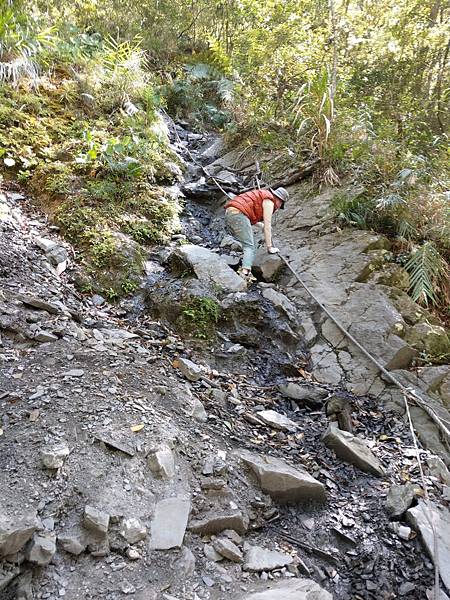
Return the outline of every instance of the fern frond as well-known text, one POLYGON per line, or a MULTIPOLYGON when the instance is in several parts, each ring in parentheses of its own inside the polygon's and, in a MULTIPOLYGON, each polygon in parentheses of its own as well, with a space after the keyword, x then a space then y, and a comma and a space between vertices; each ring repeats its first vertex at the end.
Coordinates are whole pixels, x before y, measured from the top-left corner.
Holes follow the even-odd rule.
POLYGON ((198 63, 191 65, 186 65, 185 70, 191 79, 194 81, 211 78, 212 70, 211 66, 204 63, 198 63))
POLYGON ((229 79, 225 78, 221 78, 217 84, 217 89, 219 96, 223 102, 227 103, 231 102, 233 98, 234 86, 234 82, 229 79))
POLYGON ((141 47, 141 36, 136 36, 130 41, 120 42, 111 36, 104 40, 104 52, 102 58, 103 65, 111 71, 121 70, 131 72, 135 71, 143 67, 148 67, 147 63, 145 53, 141 47))
POLYGON ((437 295, 439 287, 439 283, 445 276, 447 270, 447 266, 444 260, 439 253, 432 242, 426 242, 414 251, 411 255, 405 266, 410 276, 410 287, 409 291, 413 300, 426 306, 430 303, 437 305, 438 301, 437 295))
POLYGON ((389 209, 396 208, 400 206, 406 206, 406 201, 399 194, 391 193, 386 196, 384 196, 378 199, 376 206, 377 209, 389 209))
POLYGON ((407 220, 403 218, 398 222, 397 231, 399 236, 407 240, 413 240, 417 235, 417 231, 414 225, 407 220))

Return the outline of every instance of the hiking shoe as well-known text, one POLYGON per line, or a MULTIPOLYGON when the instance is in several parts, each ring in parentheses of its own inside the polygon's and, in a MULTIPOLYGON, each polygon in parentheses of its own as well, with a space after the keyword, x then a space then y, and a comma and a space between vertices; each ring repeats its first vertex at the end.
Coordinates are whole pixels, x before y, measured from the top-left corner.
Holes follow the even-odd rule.
POLYGON ((251 272, 252 271, 248 271, 241 268, 237 271, 238 275, 242 278, 249 284, 257 281, 256 276, 255 278, 251 272))

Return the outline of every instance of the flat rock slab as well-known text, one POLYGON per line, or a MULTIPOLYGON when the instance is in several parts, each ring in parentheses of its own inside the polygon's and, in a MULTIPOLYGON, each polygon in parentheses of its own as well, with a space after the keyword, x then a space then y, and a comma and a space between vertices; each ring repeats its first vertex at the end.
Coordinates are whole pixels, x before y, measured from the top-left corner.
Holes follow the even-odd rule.
POLYGON ((195 382, 201 378, 204 373, 204 371, 201 366, 186 358, 179 357, 174 361, 173 366, 179 370, 188 380, 195 382))
POLYGON ((264 571, 269 571, 287 566, 293 562, 293 558, 287 554, 257 546, 252 546, 246 551, 243 569, 247 571, 259 572, 264 571))
POLYGON ((22 303, 33 308, 36 308, 40 310, 43 310, 52 314, 57 314, 61 312, 60 308, 56 305, 52 303, 43 300, 35 296, 19 295, 18 298, 22 303))
POLYGON ((33 535, 40 525, 40 521, 37 519, 36 514, 22 516, 16 519, 10 519, 0 514, 0 557, 18 552, 33 535))
POLYGON ((311 500, 318 501, 324 501, 326 497, 325 492, 325 486, 310 475, 301 467, 294 468, 283 460, 273 457, 260 455, 245 451, 240 451, 236 453, 246 465, 250 467, 255 474, 263 491, 279 502, 303 502, 311 500))
POLYGON ((353 464, 362 470, 377 476, 385 476, 385 471, 381 463, 375 456, 363 440, 346 431, 340 430, 335 423, 331 423, 322 438, 325 444, 335 452, 338 457, 347 462, 353 464))
POLYGON ((313 581, 309 579, 292 579, 284 582, 271 583, 267 590, 242 593, 235 597, 235 600, 333 600, 332 595, 313 581))
POLYGON ((298 384, 293 382, 289 382, 286 384, 282 384, 278 386, 279 391, 285 396, 298 402, 299 403, 304 403, 309 406, 315 407, 323 405, 323 400, 328 396, 328 392, 319 387, 306 384, 298 384))
POLYGON ((249 521, 248 517, 238 510, 233 511, 223 512, 214 512, 200 519, 192 521, 189 528, 193 533, 206 534, 216 534, 228 529, 233 530, 239 533, 245 533, 248 528, 249 521))
POLYGON ((213 543, 214 550, 223 557, 234 562, 241 562, 243 557, 241 551, 236 544, 233 543, 230 539, 224 538, 217 538, 213 543))
POLYGON ((448 591, 450 591, 450 512, 448 508, 439 507, 433 503, 430 503, 431 511, 425 502, 419 501, 418 505, 408 510, 406 514, 407 519, 420 535, 429 556, 435 561, 434 534, 431 526, 430 519, 432 520, 437 537, 438 555, 438 562, 441 578, 448 591))
POLYGON ((162 499, 156 506, 151 525, 150 543, 149 545, 150 549, 165 550, 182 546, 191 507, 191 500, 181 497, 162 499))
POLYGON ((135 456, 135 450, 131 448, 128 442, 118 438, 119 434, 115 432, 107 431, 101 431, 94 434, 94 438, 101 442, 110 448, 118 450, 131 457, 135 456))
POLYGON ((190 266, 193 269, 199 280, 216 285, 225 291, 232 292, 244 291, 246 288, 246 284, 244 280, 236 274, 221 257, 210 250, 201 246, 191 245, 185 245, 174 251, 174 256, 190 266))
POLYGON ((265 410, 257 413, 257 416, 266 424, 276 429, 286 431, 293 432, 297 430, 297 424, 293 421, 284 415, 273 410, 265 410))

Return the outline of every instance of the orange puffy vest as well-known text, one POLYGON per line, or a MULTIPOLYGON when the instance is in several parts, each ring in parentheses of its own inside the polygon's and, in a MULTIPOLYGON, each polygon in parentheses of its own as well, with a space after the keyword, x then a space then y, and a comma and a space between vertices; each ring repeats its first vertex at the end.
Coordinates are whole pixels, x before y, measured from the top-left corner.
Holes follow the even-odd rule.
POLYGON ((253 190, 236 196, 225 205, 225 209, 232 207, 237 209, 249 218, 252 225, 263 221, 263 201, 267 199, 272 201, 274 204, 274 212, 280 208, 282 203, 280 199, 276 197, 273 193, 268 190, 253 190))

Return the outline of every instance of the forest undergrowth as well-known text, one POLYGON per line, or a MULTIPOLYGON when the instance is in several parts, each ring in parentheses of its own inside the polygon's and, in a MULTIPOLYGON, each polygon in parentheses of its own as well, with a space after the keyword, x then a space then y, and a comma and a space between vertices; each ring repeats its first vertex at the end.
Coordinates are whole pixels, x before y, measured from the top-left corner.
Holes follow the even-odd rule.
MULTIPOLYGON (((101 290, 112 299, 135 291, 144 260, 145 246, 163 243, 177 228, 181 206, 164 189, 182 178, 183 164, 170 149, 167 128, 161 116, 162 107, 174 118, 187 120, 194 130, 220 130, 229 146, 254 147, 266 155, 281 156, 292 170, 317 160, 312 186, 339 188, 332 205, 338 225, 370 229, 392 237, 396 260, 409 272, 412 299, 437 310, 442 318, 449 317, 450 214, 448 124, 449 6, 437 0, 370 3, 301 1, 268 3, 257 0, 216 4, 205 1, 143 4, 131 0, 126 6, 113 0, 79 2, 63 8, 57 3, 4 2, 0 18, 0 158, 3 177, 23 182, 65 236, 76 245, 90 277, 83 284, 87 292, 96 276, 101 290), (126 245, 123 236, 130 236, 135 246, 126 245)), ((270 165, 264 175, 270 180, 270 165)))

